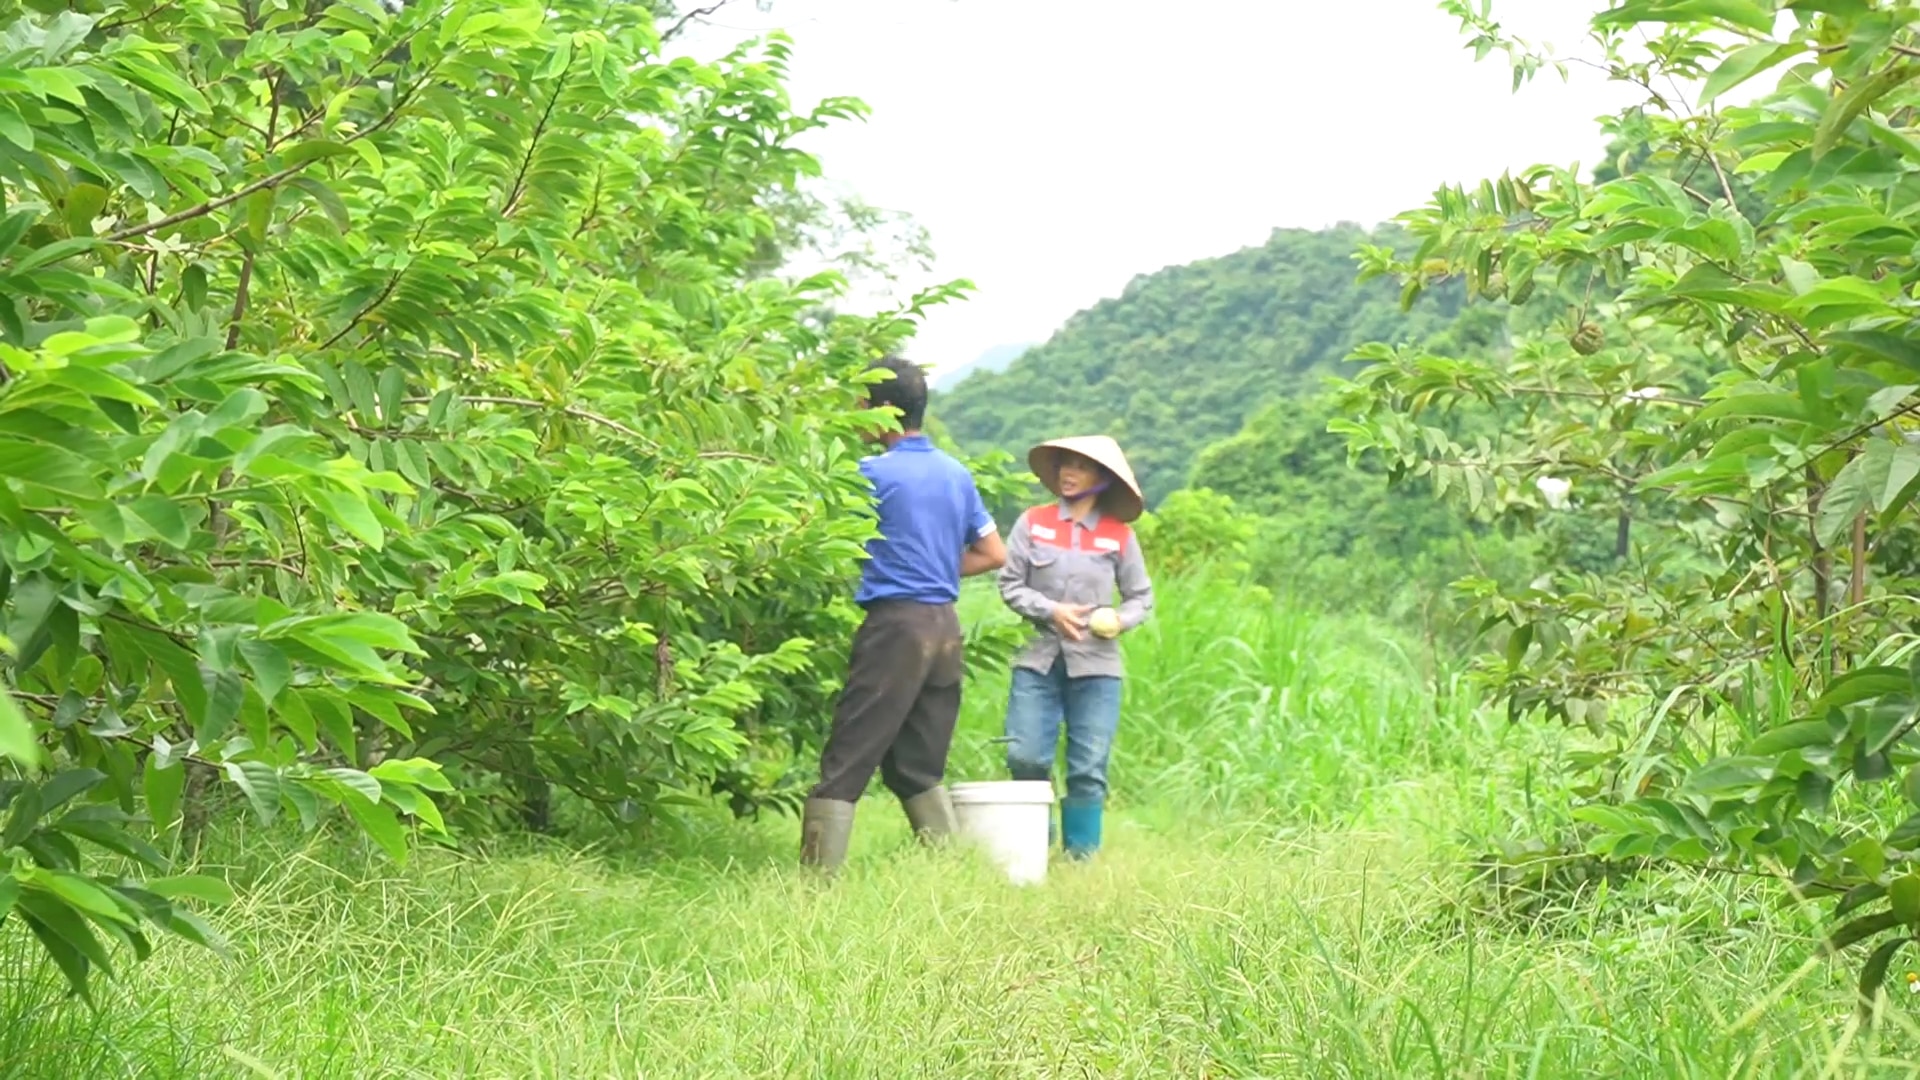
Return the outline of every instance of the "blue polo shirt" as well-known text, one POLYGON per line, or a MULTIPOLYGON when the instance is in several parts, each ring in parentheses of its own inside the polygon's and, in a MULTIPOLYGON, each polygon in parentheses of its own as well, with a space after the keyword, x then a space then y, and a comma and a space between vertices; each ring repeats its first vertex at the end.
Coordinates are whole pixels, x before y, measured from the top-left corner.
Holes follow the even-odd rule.
POLYGON ((996 528, 967 469, 954 458, 934 447, 928 438, 918 435, 901 439, 886 452, 863 459, 859 467, 871 485, 876 502, 879 536, 869 542, 855 601, 864 606, 877 601, 902 600, 931 604, 953 603, 959 596, 962 551, 996 528))

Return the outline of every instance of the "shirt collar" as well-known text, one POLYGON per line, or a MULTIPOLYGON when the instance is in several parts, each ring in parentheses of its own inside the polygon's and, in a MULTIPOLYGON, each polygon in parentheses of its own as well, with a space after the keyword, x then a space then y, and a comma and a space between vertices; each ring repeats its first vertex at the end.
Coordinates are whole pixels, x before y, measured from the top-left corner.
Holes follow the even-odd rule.
POLYGON ((1068 502, 1062 498, 1059 503, 1059 514, 1063 521, 1071 521, 1078 526, 1091 530, 1097 528, 1101 518, 1101 513, 1097 504, 1089 509, 1083 518, 1074 519, 1069 516, 1068 502))
POLYGON ((890 447, 888 452, 899 451, 925 451, 933 448, 930 440, 924 433, 900 438, 890 447))

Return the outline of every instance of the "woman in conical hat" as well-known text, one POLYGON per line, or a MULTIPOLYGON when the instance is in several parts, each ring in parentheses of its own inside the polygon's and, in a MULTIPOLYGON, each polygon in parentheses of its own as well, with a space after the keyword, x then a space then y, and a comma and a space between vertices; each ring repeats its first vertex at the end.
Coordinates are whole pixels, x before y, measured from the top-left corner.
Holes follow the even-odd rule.
POLYGON ((1007 539, 1008 556, 997 580, 1005 603, 1036 626, 1036 636, 1015 660, 1006 718, 1008 767, 1015 780, 1050 780, 1063 723, 1067 742, 1067 794, 1061 805, 1059 835, 1069 857, 1087 858, 1100 847, 1108 761, 1119 717, 1123 671, 1117 637, 1146 621, 1153 607, 1153 590, 1137 538, 1129 526, 1144 510, 1143 495, 1117 442, 1103 435, 1052 440, 1034 447, 1028 457, 1030 468, 1057 500, 1022 513, 1007 539))

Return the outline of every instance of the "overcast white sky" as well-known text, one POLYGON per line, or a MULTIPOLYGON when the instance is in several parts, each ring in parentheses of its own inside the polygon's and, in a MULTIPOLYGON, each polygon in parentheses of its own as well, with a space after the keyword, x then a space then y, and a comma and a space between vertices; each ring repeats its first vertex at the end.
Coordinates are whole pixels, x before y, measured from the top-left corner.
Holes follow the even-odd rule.
MULTIPOLYGON (((1549 71, 1514 96, 1509 68, 1498 54, 1476 65, 1453 21, 1427 0, 775 0, 764 13, 755 0, 736 0, 675 42, 680 50, 707 57, 767 28, 783 28, 796 40, 791 93, 802 108, 827 95, 859 96, 874 112, 867 122, 840 125, 805 144, 821 158, 827 176, 879 206, 908 212, 930 229, 938 263, 928 281, 968 277, 979 289, 970 300, 935 311, 912 351, 926 365, 958 365, 996 344, 1045 340, 1070 314, 1118 291, 1137 274, 1261 243, 1273 228, 1377 222, 1424 203, 1435 186, 1538 163, 1591 166, 1603 144, 1593 119, 1630 98, 1624 90, 1577 66, 1568 85, 1549 71)), ((1496 0, 1494 14, 1517 33, 1565 53, 1582 53, 1582 29, 1598 0, 1496 0)))

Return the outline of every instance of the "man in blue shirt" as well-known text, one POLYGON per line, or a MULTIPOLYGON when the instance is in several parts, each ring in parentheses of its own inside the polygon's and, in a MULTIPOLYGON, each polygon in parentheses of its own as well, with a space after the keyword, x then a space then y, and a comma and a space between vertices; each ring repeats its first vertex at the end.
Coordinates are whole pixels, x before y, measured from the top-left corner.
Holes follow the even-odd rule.
POLYGON ((860 467, 874 490, 880 536, 869 542, 856 599, 867 613, 853 641, 849 672, 822 755, 821 778, 804 808, 801 861, 831 869, 845 859, 856 804, 876 771, 903 806, 913 830, 927 840, 942 838, 953 830, 953 809, 942 779, 959 711, 962 676, 962 634, 955 608, 961 578, 995 571, 1005 562, 1006 550, 966 468, 921 435, 928 395, 924 373, 910 361, 890 357, 873 365, 891 376, 869 386, 867 406, 895 410, 901 430, 874 432, 870 440, 884 444, 884 452, 864 459, 860 467))

